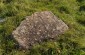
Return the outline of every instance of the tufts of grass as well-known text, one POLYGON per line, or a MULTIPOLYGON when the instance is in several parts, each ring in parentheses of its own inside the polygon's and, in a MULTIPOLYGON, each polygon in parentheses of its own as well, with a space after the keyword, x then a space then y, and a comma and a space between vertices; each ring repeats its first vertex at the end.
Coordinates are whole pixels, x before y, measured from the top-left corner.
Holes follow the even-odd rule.
POLYGON ((85 38, 85 14, 84 10, 85 12, 85 6, 84 8, 85 1, 83 0, 61 0, 63 1, 57 0, 0 0, 0 18, 5 19, 6 19, 6 21, 2 23, 0 23, 0 54, 3 55, 85 55, 85 42, 84 44, 85 38), (57 38, 55 42, 51 41, 43 42, 44 43, 34 45, 32 49, 29 51, 30 50, 24 51, 26 50, 20 50, 18 44, 12 39, 11 35, 13 30, 15 30, 18 25, 19 25, 21 21, 25 19, 24 17, 25 17, 32 14, 33 13, 37 11, 45 11, 47 10, 52 11, 54 14, 60 18, 69 26, 69 30, 63 34, 59 36, 57 36, 57 38))

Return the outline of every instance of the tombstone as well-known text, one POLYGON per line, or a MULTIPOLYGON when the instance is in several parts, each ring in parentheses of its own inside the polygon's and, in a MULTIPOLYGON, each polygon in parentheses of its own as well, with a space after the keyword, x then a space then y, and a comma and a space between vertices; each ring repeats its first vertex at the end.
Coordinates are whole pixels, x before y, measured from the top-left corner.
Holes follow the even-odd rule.
POLYGON ((57 17, 50 11, 45 11, 41 12, 36 12, 30 16, 27 16, 25 20, 22 21, 20 25, 15 29, 17 30, 14 30, 12 34, 13 34, 14 39, 19 43, 19 45, 26 49, 30 49, 30 47, 37 43, 42 43, 45 39, 48 40, 53 39, 54 38, 55 40, 56 36, 57 36, 64 33, 67 29, 68 31, 68 26, 61 20, 57 17))

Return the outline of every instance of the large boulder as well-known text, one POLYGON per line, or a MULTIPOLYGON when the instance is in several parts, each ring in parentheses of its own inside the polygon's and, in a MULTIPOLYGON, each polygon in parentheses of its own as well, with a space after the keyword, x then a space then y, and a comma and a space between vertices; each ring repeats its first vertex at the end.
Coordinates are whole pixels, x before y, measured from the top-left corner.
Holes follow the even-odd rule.
POLYGON ((20 25, 15 29, 17 30, 14 30, 12 34, 13 34, 13 36, 15 39, 19 44, 21 46, 27 49, 28 49, 35 44, 39 42, 40 43, 44 41, 45 40, 47 40, 52 39, 57 37, 55 36, 59 36, 57 35, 64 33, 64 30, 65 32, 68 28, 68 26, 61 20, 57 17, 50 11, 44 11, 42 12, 36 12, 30 16, 26 17, 26 19, 22 21, 20 25))

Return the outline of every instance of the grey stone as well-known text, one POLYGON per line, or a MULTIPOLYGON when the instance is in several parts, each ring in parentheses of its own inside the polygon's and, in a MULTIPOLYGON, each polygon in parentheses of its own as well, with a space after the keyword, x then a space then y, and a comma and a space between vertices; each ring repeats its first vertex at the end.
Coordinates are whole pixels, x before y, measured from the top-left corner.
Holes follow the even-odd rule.
POLYGON ((4 19, 0 18, 0 23, 7 21, 5 20, 7 19, 4 19))
POLYGON ((23 48, 28 49, 35 44, 39 42, 41 43, 42 42, 46 39, 48 40, 51 39, 56 38, 56 36, 60 35, 58 34, 63 34, 67 29, 68 31, 68 26, 61 20, 57 17, 50 11, 44 11, 42 12, 36 12, 30 16, 26 17, 26 19, 22 21, 20 25, 15 29, 17 30, 14 30, 12 34, 13 34, 13 36, 17 42, 18 42, 20 46, 25 47, 23 48))

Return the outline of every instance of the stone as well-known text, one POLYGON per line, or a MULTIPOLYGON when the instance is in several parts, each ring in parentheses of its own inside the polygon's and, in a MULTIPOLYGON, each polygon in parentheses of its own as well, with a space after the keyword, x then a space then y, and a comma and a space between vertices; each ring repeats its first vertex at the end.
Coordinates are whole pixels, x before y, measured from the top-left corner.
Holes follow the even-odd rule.
POLYGON ((61 20, 57 17, 50 11, 43 11, 41 12, 36 12, 30 16, 27 16, 26 19, 22 21, 20 25, 16 28, 17 29, 13 31, 12 34, 15 39, 19 44, 21 46, 26 49, 30 49, 31 47, 32 46, 37 43, 41 43, 45 40, 47 40, 45 39, 49 40, 54 38, 55 40, 56 36, 57 36, 64 33, 67 29, 68 31, 68 26, 61 20))
POLYGON ((4 19, 0 18, 0 23, 2 23, 6 21, 6 19, 4 19))

